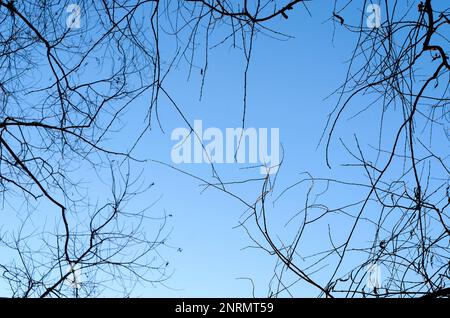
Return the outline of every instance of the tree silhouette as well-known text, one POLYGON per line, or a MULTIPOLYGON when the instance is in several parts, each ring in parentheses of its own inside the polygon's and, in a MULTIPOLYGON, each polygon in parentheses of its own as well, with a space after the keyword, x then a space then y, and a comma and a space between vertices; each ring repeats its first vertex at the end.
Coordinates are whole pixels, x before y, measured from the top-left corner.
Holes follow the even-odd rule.
POLYGON ((247 203, 251 214, 241 223, 258 247, 279 258, 270 287, 269 296, 289 293, 299 286, 311 285, 319 291, 318 295, 330 297, 440 297, 449 295, 450 258, 448 209, 450 205, 448 147, 441 143, 449 140, 449 85, 448 34, 450 9, 447 5, 429 0, 421 3, 382 2, 384 18, 379 27, 366 27, 367 14, 363 11, 357 25, 347 24, 346 13, 352 10, 350 3, 340 4, 335 2, 333 17, 339 25, 356 34, 357 42, 349 63, 348 71, 343 85, 336 90, 337 104, 331 113, 322 138, 327 166, 333 168, 333 159, 330 147, 337 138, 337 131, 344 113, 353 113, 355 118, 366 112, 379 115, 378 142, 367 147, 361 143, 358 133, 348 142, 340 131, 338 140, 350 160, 343 165, 351 169, 360 169, 364 177, 343 179, 321 178, 305 173, 303 178, 286 189, 275 191, 275 177, 267 176, 260 191, 260 196, 252 203, 247 203), (274 205, 291 192, 299 193, 302 186, 307 189, 296 213, 286 223, 294 228, 295 235, 288 241, 279 238, 285 230, 271 226, 273 218, 280 216, 274 205), (328 241, 306 256, 303 248, 309 245, 307 232, 321 233, 328 241), (342 197, 349 197, 342 203, 338 203, 342 197), (354 193, 364 193, 355 198, 354 193))
MULTIPOLYGON (((75 5, 69 1, 0 1, 0 99, 1 103, 0 136, 0 175, 3 210, 18 217, 16 222, 9 216, 0 231, 2 284, 7 283, 13 297, 42 297, 89 296, 104 294, 109 287, 129 296, 134 285, 141 282, 160 282, 168 278, 167 262, 157 250, 166 245, 165 215, 152 216, 147 206, 130 211, 127 202, 146 202, 135 199, 153 186, 141 182, 135 168, 143 159, 135 158, 133 150, 155 123, 161 125, 158 109, 159 101, 165 99, 191 129, 189 121, 165 84, 168 74, 181 63, 187 63, 190 73, 197 68, 201 74, 200 99, 208 73, 208 59, 212 46, 226 43, 242 51, 245 65, 241 124, 246 125, 248 72, 256 36, 262 34, 284 39, 289 37, 272 28, 270 22, 293 18, 297 10, 308 11, 307 1, 288 1, 168 0, 98 1, 81 0, 75 5), (107 141, 114 138, 125 112, 142 97, 148 102, 141 116, 147 120, 139 136, 127 147, 117 150, 107 141), (79 171, 93 171, 98 183, 107 178, 110 195, 95 203, 79 176, 79 171), (174 44, 169 51, 166 43, 174 44)), ((380 3, 383 19, 368 27, 366 9, 371 2, 334 1, 328 10, 337 32, 352 32, 357 38, 343 85, 336 90, 337 103, 324 130, 322 141, 327 166, 333 168, 332 144, 339 140, 350 158, 346 167, 359 170, 365 175, 353 180, 322 178, 305 173, 303 178, 289 188, 279 190, 275 187, 277 175, 246 181, 258 182, 261 187, 260 195, 253 201, 243 200, 243 195, 230 190, 229 185, 243 182, 223 182, 212 163, 213 181, 189 174, 209 188, 215 188, 239 200, 248 211, 241 223, 255 245, 278 259, 268 296, 276 297, 304 284, 312 286, 320 296, 431 297, 449 295, 449 160, 446 146, 438 143, 449 138, 449 40, 450 8, 444 3, 429 0, 418 2, 385 1, 380 3), (368 150, 357 135, 348 143, 339 128, 342 116, 356 109, 356 116, 376 108, 380 115, 378 144, 368 150), (306 183, 307 190, 293 219, 298 220, 293 238, 289 241, 278 239, 278 228, 271 226, 274 204, 306 183), (306 231, 320 231, 330 238, 323 248, 305 256, 301 249, 306 231), (383 281, 365 284, 373 268, 383 271, 383 281), (355 188, 363 195, 342 203, 335 198, 343 193, 353 193, 355 188), (355 6, 362 6, 359 23, 352 24, 355 6), (345 224, 344 228, 334 229, 333 224, 345 224)))

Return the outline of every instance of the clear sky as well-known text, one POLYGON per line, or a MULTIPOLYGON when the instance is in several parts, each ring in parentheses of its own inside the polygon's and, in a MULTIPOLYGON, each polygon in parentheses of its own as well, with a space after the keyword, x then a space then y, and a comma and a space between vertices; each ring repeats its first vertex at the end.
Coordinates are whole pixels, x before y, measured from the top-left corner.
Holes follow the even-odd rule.
MULTIPOLYGON (((333 11, 332 2, 312 1, 307 3, 308 12, 301 4, 289 13, 289 19, 277 18, 265 25, 292 37, 279 39, 257 33, 248 72, 246 127, 263 128, 278 128, 284 156, 277 180, 277 187, 271 201, 284 189, 305 177, 305 171, 317 177, 360 178, 363 172, 339 166, 349 158, 337 137, 331 145, 331 170, 326 166, 324 145, 318 145, 329 114, 337 103, 337 95, 330 95, 344 82, 349 60, 357 38, 331 19, 333 11)), ((237 226, 248 213, 242 203, 223 192, 210 188, 204 190, 200 181, 157 162, 133 163, 133 172, 141 175, 142 179, 156 184, 138 201, 130 202, 128 208, 154 203, 151 209, 157 215, 164 212, 170 216, 166 227, 169 237, 166 243, 168 247, 158 250, 168 262, 167 270, 173 274, 165 283, 137 285, 135 296, 161 297, 251 297, 253 280, 255 296, 266 297, 277 259, 260 249, 248 248, 252 243, 244 229, 237 226)), ((222 130, 240 127, 242 118, 245 60, 242 50, 232 48, 228 42, 209 50, 207 71, 201 100, 199 100, 204 60, 202 48, 198 48, 191 76, 186 61, 182 61, 174 67, 164 82, 164 88, 182 110, 191 125, 197 120, 202 120, 204 128, 216 127, 222 130)), ((174 129, 187 126, 168 99, 162 95, 157 109, 163 132, 154 120, 152 128, 139 143, 134 152, 135 157, 150 159, 171 164, 171 151, 176 142, 170 138, 174 129)), ((335 134, 347 142, 354 142, 353 135, 357 132, 365 151, 378 142, 378 127, 381 111, 376 108, 348 120, 371 101, 369 97, 356 98, 354 111, 345 115, 335 134)), ((284 240, 292 239, 301 220, 290 218, 303 207, 308 189, 306 183, 290 189, 281 199, 270 205, 270 214, 275 236, 284 240)), ((149 104, 149 95, 145 94, 134 101, 117 126, 118 132, 110 135, 107 145, 114 149, 129 148, 145 124, 144 115, 149 104)), ((328 224, 323 224, 304 234, 299 251, 300 257, 310 254, 328 242, 328 224)), ((258 169, 241 169, 250 166, 245 164, 218 164, 214 166, 224 182, 261 177, 258 169)), ((176 168, 212 181, 211 165, 204 164, 179 164, 176 168)), ((229 188, 251 202, 257 198, 261 183, 246 183, 229 188)), ((326 198, 337 204, 357 197, 362 192, 337 189, 326 198)), ((162 35, 160 39, 165 64, 173 52, 173 37, 162 35)), ((348 225, 337 219, 330 225, 337 239, 348 232, 348 225)), ((318 290, 301 283, 295 290, 297 296, 318 296, 318 290)), ((346 10, 348 20, 358 20, 362 9, 358 5, 346 10)), ((106 193, 103 185, 95 183, 90 189, 91 195, 101 197, 106 193)), ((211 38, 211 47, 228 31, 217 25, 218 35, 211 38)), ((327 276, 327 268, 313 276, 323 283, 327 276)), ((93 176, 80 170, 79 175, 87 180, 93 176)), ((362 234, 357 239, 364 243, 369 239, 362 234)), ((316 194, 325 189, 318 187, 316 194)))
MULTIPOLYGON (((355 40, 337 27, 333 43, 333 23, 328 20, 331 7, 322 5, 318 2, 311 2, 308 6, 312 17, 300 6, 290 14, 289 20, 278 19, 270 26, 294 38, 281 41, 259 34, 254 44, 253 55, 248 74, 248 92, 247 127, 266 128, 279 128, 285 157, 278 179, 280 189, 299 180, 301 173, 307 171, 325 176, 330 173, 325 166, 323 147, 317 147, 327 116, 335 102, 336 98, 324 99, 343 82, 347 67, 345 63, 352 51, 355 40)), ((174 252, 166 254, 174 272, 170 280, 165 283, 169 288, 158 285, 149 289, 142 289, 141 294, 149 296, 188 297, 214 296, 243 297, 252 295, 252 284, 246 278, 254 279, 256 296, 266 296, 276 259, 260 250, 244 248, 251 244, 243 228, 235 228, 245 210, 245 206, 223 193, 212 189, 202 192, 198 182, 169 168, 153 165, 145 165, 145 175, 150 179, 155 180, 156 186, 149 195, 156 198, 161 194, 162 198, 153 209, 165 209, 174 215, 169 224, 174 228, 170 236, 170 244, 183 248, 181 253, 174 252)), ((195 119, 202 119, 204 127, 240 127, 242 114, 244 56, 242 52, 231 48, 229 43, 210 51, 208 69, 202 101, 198 101, 201 78, 199 69, 195 69, 188 81, 186 67, 181 67, 171 74, 166 84, 174 99, 186 113, 191 125, 195 119)), ((170 163, 170 149, 176 142, 170 140, 170 132, 177 127, 187 127, 166 99, 161 103, 159 111, 165 134, 160 133, 156 127, 140 145, 139 151, 142 155, 170 163)), ((224 180, 240 180, 250 176, 260 177, 256 168, 251 173, 240 169, 246 165, 221 164, 215 166, 224 180)), ((304 188, 285 199, 277 212, 289 215, 304 201, 304 188)), ((211 180, 211 167, 207 164, 184 164, 177 167, 211 180)), ((312 249, 316 242, 326 238, 327 232, 307 234, 310 241, 304 243, 312 249)), ((255 187, 243 185, 237 192, 249 198, 256 198, 255 187)), ((299 290, 299 295, 316 295, 318 291, 307 289, 299 290)), ((131 116, 129 121, 133 122, 137 119, 131 116)), ((196 65, 203 67, 201 60, 196 65)))

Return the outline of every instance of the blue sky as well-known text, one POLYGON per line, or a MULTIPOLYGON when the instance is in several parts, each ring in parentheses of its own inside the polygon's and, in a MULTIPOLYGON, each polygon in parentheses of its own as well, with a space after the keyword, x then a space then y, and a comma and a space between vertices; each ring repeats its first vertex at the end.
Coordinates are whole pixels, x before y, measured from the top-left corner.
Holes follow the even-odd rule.
MULTIPOLYGON (((332 40, 333 24, 327 20, 329 13, 323 6, 312 3, 309 7, 312 18, 299 6, 288 20, 278 19, 272 27, 293 37, 286 42, 259 35, 255 43, 249 73, 247 127, 279 128, 281 142, 285 151, 284 163, 279 176, 280 188, 296 182, 305 170, 325 176, 330 173, 325 167, 323 147, 317 147, 328 114, 332 108, 335 99, 324 100, 343 81, 346 69, 345 62, 351 52, 353 41, 337 30, 334 44, 332 40)), ((163 196, 154 209, 166 209, 175 215, 169 224, 174 228, 169 238, 171 243, 182 248, 182 253, 171 253, 167 255, 174 271, 171 279, 165 283, 169 288, 158 286, 140 291, 143 296, 191 297, 214 296, 243 297, 252 295, 252 287, 249 281, 241 278, 254 279, 256 296, 266 296, 270 279, 276 259, 260 250, 244 249, 251 243, 243 229, 235 228, 245 207, 234 199, 216 190, 202 192, 196 181, 171 169, 155 165, 147 165, 144 173, 156 182, 155 191, 149 195, 157 197, 159 193, 163 196)), ((187 82, 185 66, 173 72, 165 84, 174 99, 185 112, 192 126, 194 119, 202 119, 204 127, 240 127, 242 112, 243 84, 243 53, 224 44, 210 54, 203 99, 199 102, 200 73, 197 69, 187 82)), ((160 115, 166 134, 154 129, 140 145, 139 151, 144 156, 170 163, 170 149, 176 143, 170 140, 170 133, 173 128, 185 126, 167 100, 160 104, 160 115)), ((224 180, 244 179, 250 176, 259 177, 257 169, 249 173, 241 169, 244 165, 223 164, 215 166, 224 180)), ((206 178, 212 176, 209 164, 185 164, 177 167, 206 178)), ((292 211, 301 202, 302 198, 295 194, 282 203, 292 211)), ((248 197, 256 194, 253 187, 242 187, 238 191, 248 197)), ((324 236, 320 232, 310 236, 312 245, 324 236)), ((306 288, 299 295, 317 294, 313 290, 306 288)), ((131 116, 130 121, 136 120, 131 116)))
MULTIPOLYGON (((357 37, 330 20, 333 10, 332 3, 312 1, 306 4, 312 16, 300 5, 289 13, 289 19, 277 18, 265 25, 292 37, 279 40, 259 33, 256 37, 248 73, 246 127, 263 128, 278 128, 284 152, 283 164, 277 178, 277 187, 271 201, 286 188, 306 177, 305 171, 317 177, 356 180, 364 178, 363 171, 340 166, 350 158, 338 140, 354 145, 354 134, 357 133, 364 151, 371 151, 370 145, 376 145, 381 111, 375 107, 349 121, 350 118, 372 101, 371 96, 356 97, 351 112, 347 112, 336 129, 336 138, 330 147, 332 170, 326 166, 324 145, 319 143, 329 114, 337 103, 337 95, 330 95, 344 82, 349 60, 357 37)), ((198 180, 156 162, 133 163, 133 172, 147 182, 156 183, 151 189, 127 206, 132 209, 151 204, 155 215, 170 214, 167 225, 167 247, 158 250, 168 262, 167 270, 172 276, 163 283, 137 285, 134 295, 152 297, 251 297, 253 280, 256 296, 266 296, 277 258, 259 249, 248 248, 251 242, 243 228, 236 227, 246 214, 246 207, 237 200, 220 191, 210 188, 205 191, 198 180)), ((222 130, 241 127, 245 62, 242 50, 232 48, 229 42, 210 50, 202 99, 199 100, 204 59, 202 45, 198 49, 191 75, 187 63, 182 61, 174 67, 164 82, 164 88, 182 110, 191 125, 197 120, 202 120, 204 128, 216 127, 222 130)), ((161 95, 158 111, 163 130, 153 121, 152 130, 146 133, 134 151, 134 156, 171 164, 171 150, 177 141, 170 140, 173 129, 187 126, 168 99, 161 95)), ((309 183, 302 183, 292 188, 270 207, 270 221, 276 237, 287 241, 293 237, 300 221, 293 217, 304 205, 309 183)), ((149 94, 145 94, 132 103, 104 144, 113 149, 128 149, 147 121, 144 117, 149 105, 149 94)), ((329 224, 337 240, 348 232, 349 224, 336 217, 330 219, 305 233, 298 252, 303 256, 313 253, 328 243, 329 224)), ((246 164, 219 164, 215 166, 224 182, 261 177, 258 169, 244 169, 246 164)), ((96 181, 97 176, 80 168, 75 174, 82 180, 90 181, 89 194, 101 201, 108 193, 108 176, 96 181)), ((335 205, 358 198, 366 190, 337 188, 325 197, 335 205)), ((213 180, 210 164, 179 164, 177 168, 210 181, 213 180)), ((229 188, 250 201, 255 200, 260 190, 259 184, 247 183, 229 188)), ((161 48, 167 64, 174 51, 173 37, 162 34, 161 48)), ((317 296, 318 291, 304 283, 292 289, 296 296, 317 296)), ((355 6, 346 9, 346 20, 357 23, 362 9, 355 6)), ((386 119, 387 135, 391 133, 389 125, 398 123, 402 118, 401 109, 392 111, 396 116, 386 119)), ((212 45, 228 33, 224 26, 218 26, 218 35, 211 38, 212 45)), ((324 283, 329 273, 327 268, 313 276, 324 283)), ((363 228, 356 240, 362 243, 370 242, 371 237, 366 237, 363 228)), ((322 185, 318 185, 315 195, 325 189, 322 185)), ((146 231, 151 234, 155 229, 149 226, 146 231)), ((296 280, 288 274, 287 281, 296 280)), ((86 77, 97 75, 87 72, 86 77)), ((47 222, 42 217, 38 222, 47 222)))
MULTIPOLYGON (((326 99, 344 80, 348 59, 353 49, 355 38, 337 25, 333 40, 333 23, 329 20, 331 7, 312 2, 308 6, 312 17, 300 6, 290 14, 289 20, 277 19, 269 26, 292 37, 281 41, 259 34, 254 43, 253 53, 248 75, 248 98, 246 126, 258 128, 279 128, 281 143, 284 149, 284 161, 277 180, 280 191, 301 179, 305 171, 321 177, 348 177, 356 173, 338 168, 345 156, 335 142, 332 147, 334 164, 331 172, 325 165, 324 148, 318 144, 329 113, 335 105, 336 96, 326 99)), ((219 191, 212 189, 203 192, 197 181, 167 167, 149 163, 141 166, 146 180, 154 180, 155 186, 148 196, 159 200, 153 209, 164 210, 174 216, 168 221, 171 228, 169 243, 177 248, 161 252, 169 261, 173 275, 163 285, 147 286, 135 289, 137 295, 156 297, 252 297, 252 284, 247 278, 253 279, 256 296, 266 296, 277 258, 257 249, 247 248, 251 243, 243 228, 236 228, 246 209, 241 203, 219 191)), ((243 108, 243 73, 245 66, 243 53, 226 43, 212 50, 209 55, 207 75, 201 102, 199 98, 201 81, 200 69, 203 65, 201 53, 188 81, 188 66, 182 63, 169 75, 164 85, 190 122, 201 119, 204 127, 240 128, 243 108)), ((186 125, 166 98, 160 100, 159 113, 164 133, 154 123, 154 129, 144 137, 136 151, 141 157, 171 163, 170 151, 175 142, 170 139, 171 130, 186 125)), ((277 203, 273 220, 277 235, 284 233, 288 239, 294 234, 295 224, 285 227, 285 223, 304 202, 307 188, 299 186, 277 203)), ((246 165, 219 164, 215 167, 225 182, 260 177, 258 169, 242 170, 246 165)), ((302 249, 306 254, 314 252, 328 240, 327 227, 323 225, 312 232, 306 233, 302 249)), ((176 167, 211 181, 211 167, 206 164, 181 164, 176 167)), ((139 101, 136 110, 129 111, 122 132, 125 144, 130 137, 126 129, 133 129, 142 118, 139 101)), ((254 200, 260 189, 252 185, 245 185, 232 189, 249 200, 254 200)), ((345 132, 351 137, 355 130, 369 125, 370 114, 345 127, 345 132)), ((318 291, 302 283, 295 291, 296 296, 316 296, 318 291)), ((336 191, 330 196, 336 203, 343 199, 350 199, 354 193, 336 191)), ((338 236, 346 233, 346 225, 336 218, 334 225, 338 236)), ((362 136, 376 137, 376 131, 366 130, 362 136)), ((143 108, 148 103, 143 96, 143 108)), ((317 273, 320 280, 327 277, 317 273)), ((172 45, 169 38, 167 48, 172 45)), ((286 292, 280 296, 290 296, 286 292)))

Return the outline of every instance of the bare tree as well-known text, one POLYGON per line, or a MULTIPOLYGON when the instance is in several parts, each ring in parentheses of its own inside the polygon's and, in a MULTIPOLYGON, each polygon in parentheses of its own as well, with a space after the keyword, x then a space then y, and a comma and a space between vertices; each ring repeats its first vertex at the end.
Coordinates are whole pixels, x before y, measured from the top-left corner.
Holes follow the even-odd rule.
MULTIPOLYGON (((3 282, 9 285, 13 296, 63 297, 96 295, 112 284, 127 296, 135 283, 163 281, 167 278, 167 263, 157 251, 165 242, 165 215, 155 218, 160 221, 149 237, 143 230, 153 221, 145 207, 138 211, 127 211, 124 204, 152 186, 142 186, 132 174, 144 159, 134 158, 133 151, 155 122, 162 128, 158 110, 161 100, 167 102, 192 130, 186 111, 178 104, 165 84, 168 74, 181 63, 187 63, 189 75, 198 70, 202 79, 198 90, 201 99, 208 73, 208 56, 212 47, 226 44, 242 51, 244 61, 241 123, 245 126, 248 101, 247 80, 255 38, 260 35, 286 39, 290 37, 273 28, 273 21, 285 21, 297 10, 309 11, 305 1, 248 1, 190 0, 80 1, 74 6, 68 1, 0 1, 0 97, 1 103, 0 166, 3 206, 17 216, 18 223, 9 222, 0 234, 4 258, 0 258, 3 282), (138 100, 145 100, 148 106, 141 110, 146 122, 131 144, 116 150, 109 141, 121 127, 124 114, 138 100), (80 184, 79 171, 96 171, 100 180, 107 175, 111 193, 109 200, 93 204, 89 196, 89 189, 80 184), (77 282, 80 273, 90 279, 77 282)), ((241 194, 232 192, 228 186, 242 182, 223 182, 212 163, 213 181, 200 179, 207 188, 215 188, 237 198, 248 211, 241 222, 255 245, 278 259, 268 296, 295 295, 296 286, 310 285, 321 296, 447 296, 449 285, 449 177, 447 148, 438 143, 448 139, 449 75, 448 47, 449 9, 447 5, 430 1, 416 2, 385 1, 380 4, 384 18, 376 27, 366 26, 366 10, 370 2, 336 1, 329 14, 337 32, 354 32, 356 43, 344 83, 335 93, 338 100, 324 132, 325 160, 330 169, 333 164, 331 147, 337 134, 351 161, 345 164, 350 169, 361 169, 365 176, 351 180, 320 178, 309 175, 287 189, 276 192, 276 175, 247 181, 261 182, 261 194, 253 201, 244 200, 241 194), (369 101, 366 108, 357 107, 356 116, 376 108, 380 115, 378 142, 368 148, 358 135, 348 142, 339 130, 340 119, 362 100, 369 101), (282 239, 270 220, 274 215, 268 201, 278 202, 304 184, 308 185, 301 207, 288 221, 295 234, 289 241, 282 239), (310 231, 325 233, 330 238, 324 248, 305 255, 302 250, 305 235, 310 231), (367 287, 367 268, 383 268, 384 280, 367 287), (348 203, 335 199, 343 193, 351 193, 348 203), (362 9, 359 21, 354 23, 352 10, 362 9), (354 189, 366 194, 354 199, 354 189)))
MULTIPOLYGON (((0 237, 1 252, 2 287, 9 286, 13 297, 42 297, 89 296, 103 294, 108 287, 128 295, 134 285, 145 281, 161 282, 168 278, 167 263, 157 251, 165 242, 165 215, 152 217, 145 207, 137 211, 128 211, 125 204, 149 188, 132 176, 138 164, 146 161, 132 157, 133 149, 152 125, 154 113, 159 124, 158 102, 162 96, 168 100, 180 116, 189 124, 181 109, 164 86, 164 81, 171 68, 186 60, 192 72, 200 36, 206 43, 202 76, 201 95, 207 71, 209 40, 214 29, 221 24, 231 31, 222 41, 242 44, 248 69, 253 38, 261 23, 279 16, 287 18, 287 11, 300 1, 291 1, 280 7, 269 2, 262 4, 199 1, 80 1, 76 4, 66 1, 6 1, 0 0, 0 63, 1 67, 0 84, 1 115, 0 154, 3 211, 7 212, 0 237), (148 124, 143 125, 140 135, 128 145, 117 150, 110 141, 121 127, 123 115, 139 99, 146 99, 147 107, 141 111, 148 124), (91 196, 89 189, 95 186, 106 178, 112 194, 107 199, 99 200, 91 196), (175 54, 166 54, 161 39, 164 35, 175 44, 175 54), (87 175, 98 175, 98 180, 85 186, 79 173, 87 175), (148 237, 145 232, 156 219, 157 225, 148 237), (79 282, 80 275, 86 278, 79 282)), ((244 92, 243 126, 245 121, 246 97, 244 92)))
POLYGON ((329 168, 334 167, 331 146, 338 135, 342 151, 347 153, 348 162, 342 163, 348 169, 359 169, 364 175, 349 173, 348 179, 315 177, 306 173, 302 179, 286 189, 275 191, 275 178, 268 177, 264 180, 260 196, 252 203, 247 203, 250 212, 241 223, 258 247, 277 257, 278 261, 269 290, 269 296, 291 295, 308 285, 317 290, 319 296, 336 297, 440 297, 449 295, 450 269, 449 212, 450 199, 448 139, 449 125, 449 41, 448 37, 450 8, 445 4, 429 0, 422 2, 381 1, 380 5, 384 18, 378 27, 366 25, 368 1, 360 8, 351 2, 341 3, 336 0, 332 17, 337 29, 355 33, 356 44, 343 85, 335 92, 338 102, 330 115, 323 137, 326 163, 329 168), (350 112, 352 118, 359 118, 368 112, 372 120, 377 117, 377 140, 362 140, 358 134, 348 137, 338 129, 342 118, 350 112), (287 239, 282 235, 287 230, 271 225, 274 218, 280 218, 283 213, 275 213, 277 204, 292 192, 305 199, 285 224, 296 234, 287 239), (351 25, 353 11, 359 8, 362 12, 357 25, 351 25), (321 246, 311 251, 306 247, 315 236, 314 246, 321 246))
POLYGON ((146 73, 155 55, 139 34, 141 25, 136 23, 135 13, 145 2, 138 2, 128 7, 126 3, 84 2, 79 5, 89 17, 83 16, 83 28, 76 29, 79 7, 72 7, 71 19, 66 22, 70 2, 54 2, 32 1, 28 2, 0 1, 1 77, 0 81, 1 95, 0 152, 2 199, 5 216, 0 239, 2 246, 1 259, 2 287, 9 286, 13 297, 42 297, 91 296, 108 293, 108 289, 128 295, 136 283, 161 282, 168 278, 167 263, 158 251, 165 242, 167 233, 163 229, 167 218, 165 214, 152 215, 148 209, 152 202, 147 202, 147 207, 136 205, 130 210, 126 203, 152 187, 135 175, 137 161, 129 151, 112 150, 105 141, 117 129, 122 112, 138 97, 153 87, 153 82, 146 73), (102 194, 102 179, 110 189, 110 196, 105 199, 90 195, 93 186, 102 194), (89 174, 100 176, 95 183, 86 184, 89 174))

